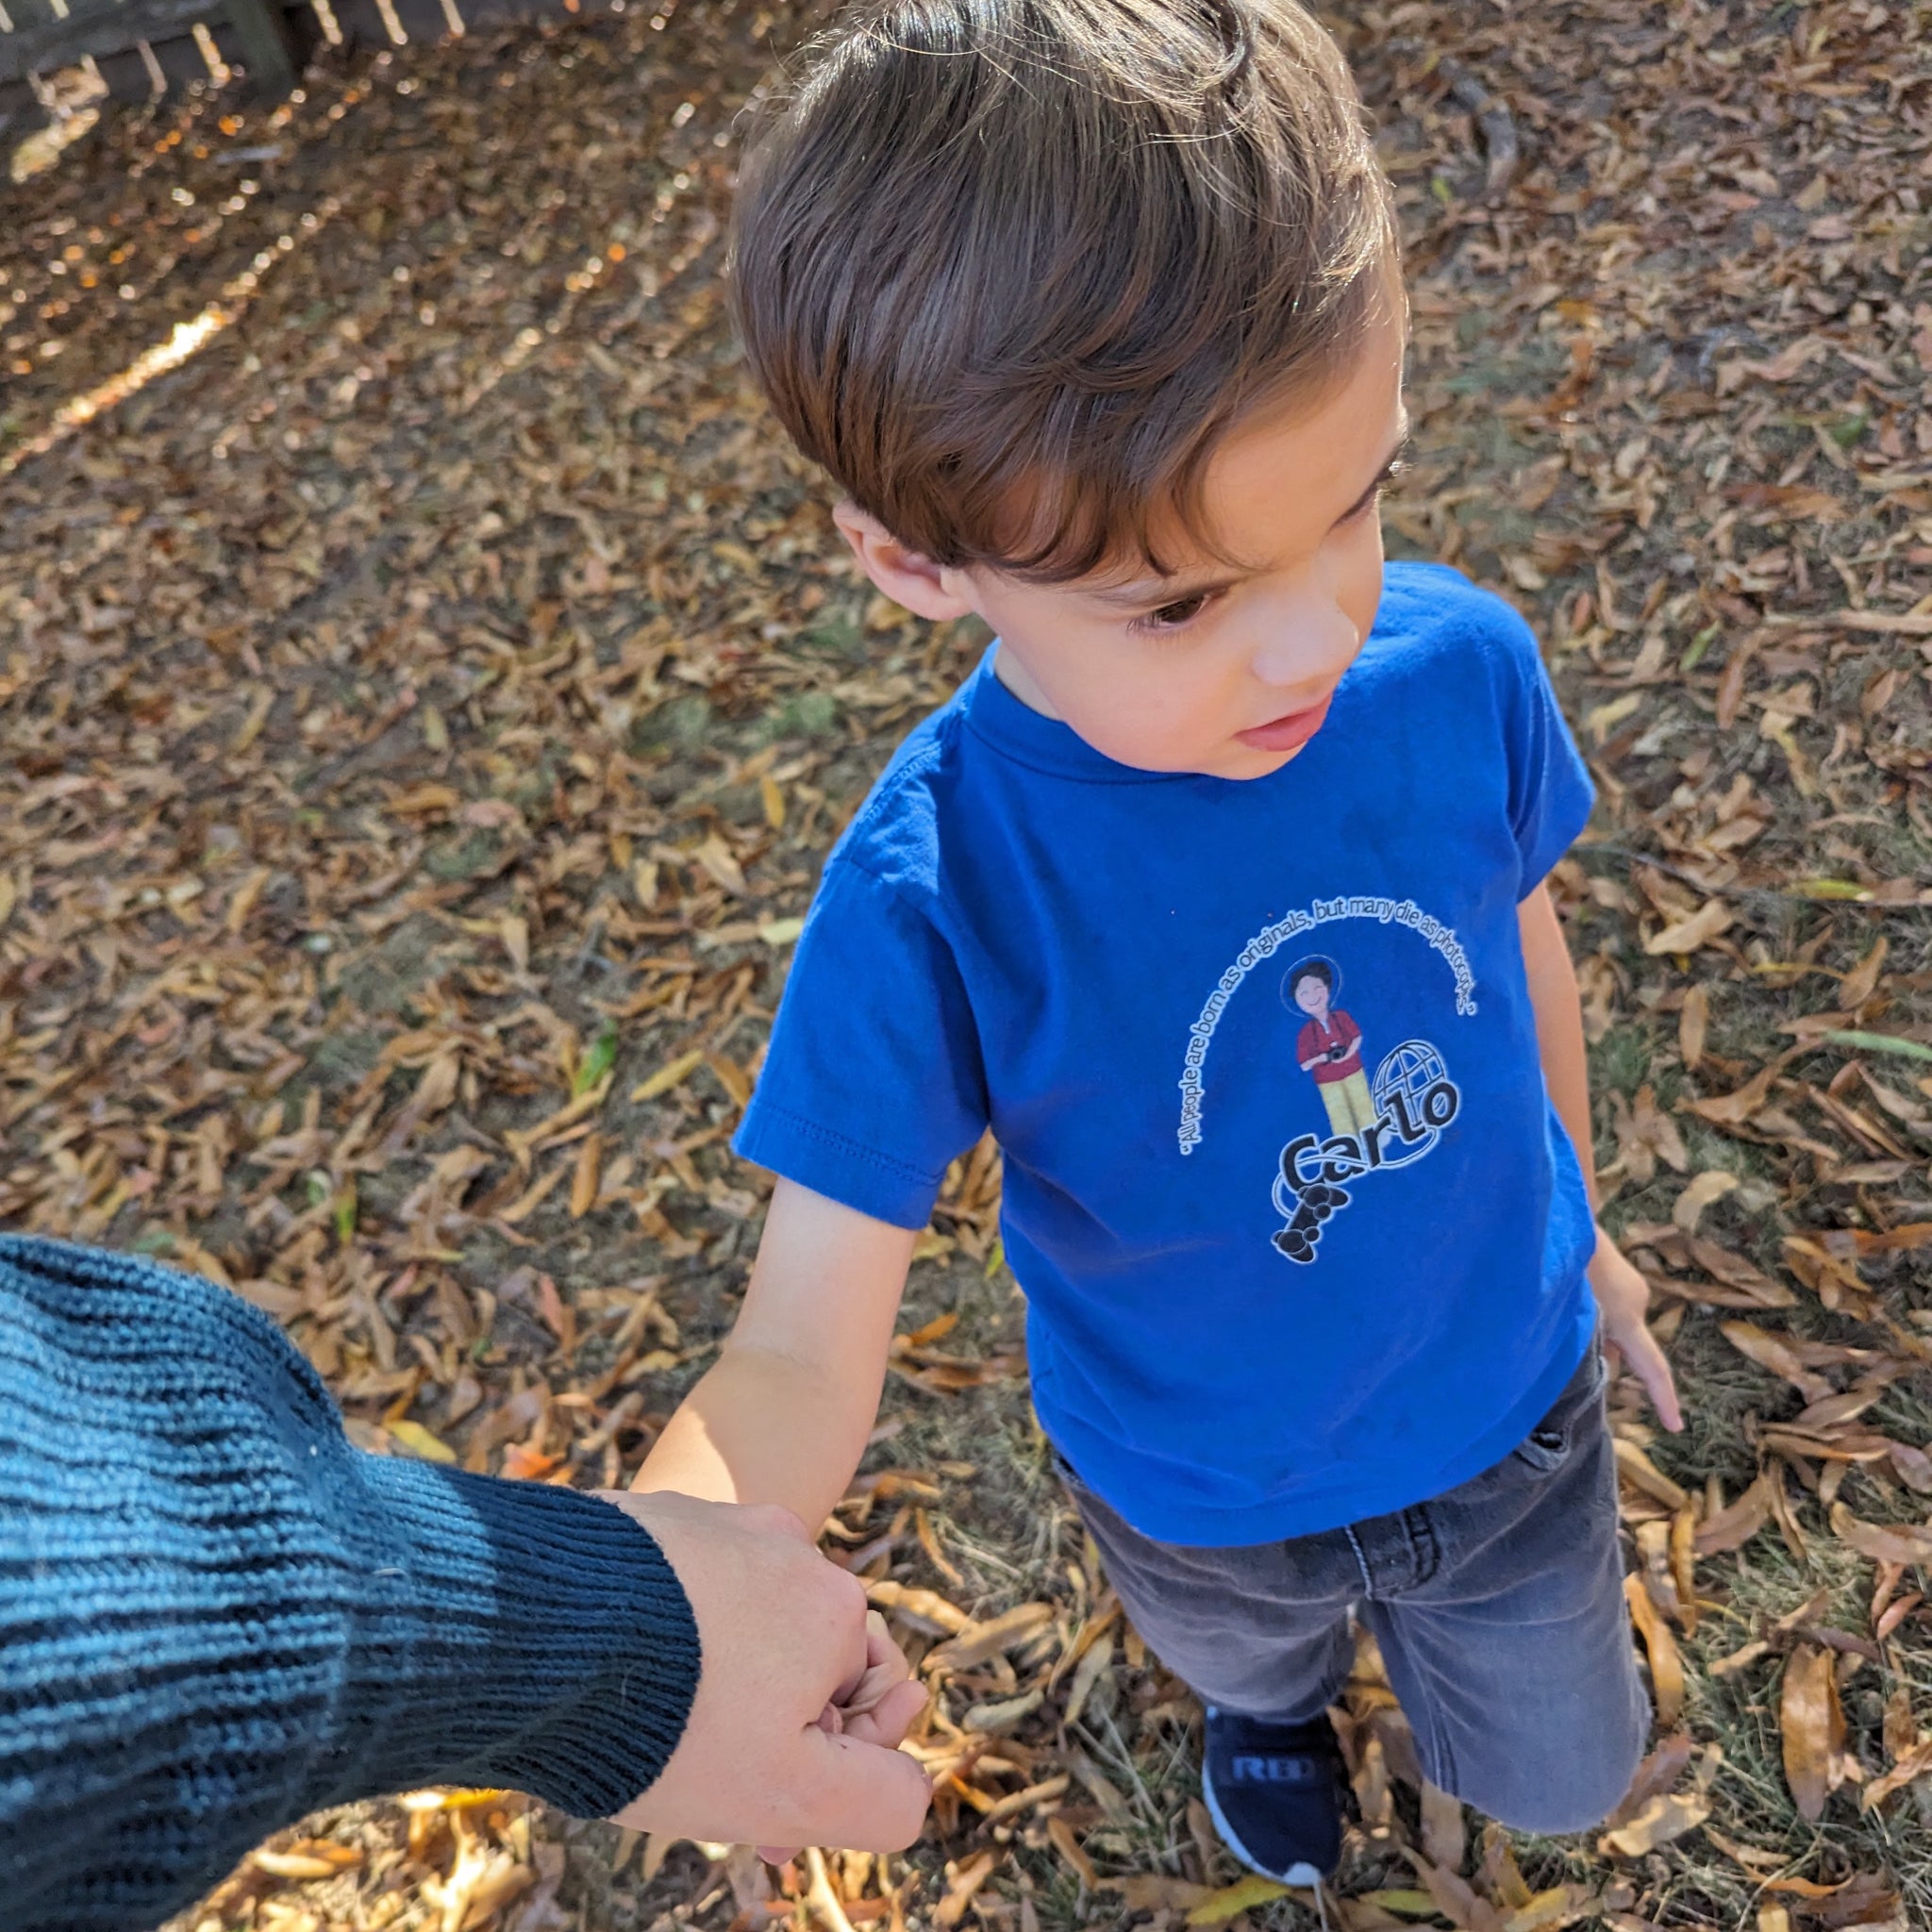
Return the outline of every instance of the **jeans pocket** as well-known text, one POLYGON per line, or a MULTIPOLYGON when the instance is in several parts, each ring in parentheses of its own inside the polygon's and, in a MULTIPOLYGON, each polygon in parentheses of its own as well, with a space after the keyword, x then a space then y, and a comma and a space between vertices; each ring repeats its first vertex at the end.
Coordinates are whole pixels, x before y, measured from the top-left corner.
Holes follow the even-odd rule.
POLYGON ((1513 1452, 1514 1457, 1540 1474, 1553 1474, 1563 1465, 1573 1445, 1573 1431, 1546 1421, 1530 1432, 1513 1452))
POLYGON ((1607 1374, 1600 1334, 1593 1338, 1582 1363, 1545 1416, 1512 1452, 1513 1458, 1541 1476, 1553 1474, 1563 1467, 1574 1451, 1581 1430, 1602 1400, 1607 1374))

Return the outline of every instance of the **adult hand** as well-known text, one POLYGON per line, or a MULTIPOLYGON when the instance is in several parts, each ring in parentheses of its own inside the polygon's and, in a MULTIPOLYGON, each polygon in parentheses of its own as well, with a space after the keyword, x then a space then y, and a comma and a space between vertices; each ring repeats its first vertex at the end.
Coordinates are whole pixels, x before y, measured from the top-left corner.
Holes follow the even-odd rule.
POLYGON ((600 1491, 651 1532, 686 1591, 697 1624, 703 1658, 700 1681, 683 1736, 658 1780, 615 1818, 625 1826, 679 1837, 778 1847, 812 1844, 877 1851, 902 1850, 918 1836, 930 1798, 929 1781, 913 1759, 893 1748, 926 1698, 878 1618, 869 1618, 863 1585, 819 1556, 799 1520, 784 1508, 704 1502, 672 1492, 600 1491))
POLYGON ((1672 1432, 1681 1431, 1684 1424, 1672 1369, 1645 1319, 1650 1294, 1649 1283, 1606 1235, 1601 1234, 1588 1274, 1602 1315, 1605 1340, 1642 1385, 1660 1422, 1672 1432))

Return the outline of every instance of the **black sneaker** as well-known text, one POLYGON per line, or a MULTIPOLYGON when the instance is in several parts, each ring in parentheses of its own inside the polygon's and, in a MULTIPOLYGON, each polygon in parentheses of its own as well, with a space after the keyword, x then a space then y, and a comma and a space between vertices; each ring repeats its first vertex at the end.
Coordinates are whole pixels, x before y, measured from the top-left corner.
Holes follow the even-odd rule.
POLYGON ((1341 1858, 1344 1771, 1337 1740, 1326 1716, 1292 1725, 1247 1718, 1208 1707, 1206 1713, 1202 1793, 1215 1826, 1227 1848, 1252 1870, 1286 1885, 1308 1888, 1330 1875, 1341 1858))

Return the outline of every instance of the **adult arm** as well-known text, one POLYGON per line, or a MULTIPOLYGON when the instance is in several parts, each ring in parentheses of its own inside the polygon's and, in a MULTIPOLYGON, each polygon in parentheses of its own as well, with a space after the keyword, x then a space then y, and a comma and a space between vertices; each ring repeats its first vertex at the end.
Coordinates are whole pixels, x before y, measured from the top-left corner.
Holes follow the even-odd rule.
MULTIPOLYGON (((1546 884, 1541 884, 1519 907, 1520 933, 1545 1083, 1553 1104, 1572 1141, 1593 1210, 1596 1189, 1587 1054, 1576 977, 1560 923, 1546 884)), ((1674 1432, 1683 1425, 1671 1366, 1644 1320, 1650 1295, 1647 1282, 1600 1228, 1589 1277, 1603 1315, 1606 1339, 1617 1348, 1644 1387, 1660 1420, 1674 1432)))
POLYGON ((817 1839, 840 1794, 863 1796, 870 1843, 902 1845, 917 1831, 924 1783, 909 1761, 855 1740, 804 1737, 824 1704, 866 1665, 862 1596, 810 1552, 796 1525, 662 1497, 608 1501, 552 1486, 510 1483, 354 1451, 316 1374, 263 1315, 214 1285, 125 1257, 0 1237, 0 1870, 9 1932, 133 1932, 186 1903, 259 1839, 316 1807, 425 1783, 515 1785, 581 1815, 647 1814, 710 1836, 817 1839), (760 1774, 721 1783, 720 1751, 760 1774), (791 1703, 769 1698, 773 1681, 797 1685, 791 1703), (666 1554, 694 1581, 689 1596, 666 1554))
POLYGON ((781 1505, 812 1526, 822 1524, 855 1472, 876 1415, 893 1325, 916 1236, 780 1177, 774 1190, 760 1247, 739 1319, 716 1363, 675 1412, 633 1482, 634 1491, 670 1490, 724 1501, 781 1505))

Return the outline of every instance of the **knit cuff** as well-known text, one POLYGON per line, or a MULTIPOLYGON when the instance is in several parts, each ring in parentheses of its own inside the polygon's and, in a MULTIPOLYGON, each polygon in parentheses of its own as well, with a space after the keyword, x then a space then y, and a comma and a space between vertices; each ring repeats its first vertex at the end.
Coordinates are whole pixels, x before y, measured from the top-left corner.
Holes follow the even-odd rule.
POLYGON ((610 1503, 562 1487, 505 1481, 399 1459, 357 1457, 370 1507, 369 1592, 354 1618, 341 1716, 340 1784, 371 1789, 359 1771, 380 1761, 384 1787, 456 1781, 519 1788, 580 1817, 602 1817, 622 1809, 655 1781, 679 1741, 698 1683, 701 1653, 695 1622, 684 1591, 649 1532, 610 1503))

